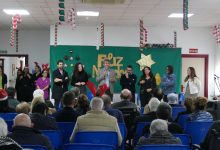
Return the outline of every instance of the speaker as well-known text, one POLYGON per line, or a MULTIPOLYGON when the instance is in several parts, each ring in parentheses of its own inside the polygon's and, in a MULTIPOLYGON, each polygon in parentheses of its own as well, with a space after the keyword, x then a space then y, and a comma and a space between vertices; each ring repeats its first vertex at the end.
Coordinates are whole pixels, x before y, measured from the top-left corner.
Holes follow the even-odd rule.
POLYGON ((212 101, 208 101, 206 110, 210 113, 212 114, 214 122, 216 120, 220 120, 220 100, 215 100, 217 101, 210 100, 212 101))

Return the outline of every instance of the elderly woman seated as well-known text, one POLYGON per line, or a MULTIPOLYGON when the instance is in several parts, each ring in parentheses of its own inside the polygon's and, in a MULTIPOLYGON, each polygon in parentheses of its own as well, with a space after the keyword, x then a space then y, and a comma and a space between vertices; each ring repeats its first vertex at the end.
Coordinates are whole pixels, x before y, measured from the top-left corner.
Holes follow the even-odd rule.
POLYGON ((153 121, 152 122, 150 126, 150 136, 147 138, 143 136, 140 138, 137 145, 140 146, 140 145, 155 144, 181 144, 181 143, 180 139, 173 136, 168 130, 168 125, 166 121, 161 119, 157 119, 153 121))

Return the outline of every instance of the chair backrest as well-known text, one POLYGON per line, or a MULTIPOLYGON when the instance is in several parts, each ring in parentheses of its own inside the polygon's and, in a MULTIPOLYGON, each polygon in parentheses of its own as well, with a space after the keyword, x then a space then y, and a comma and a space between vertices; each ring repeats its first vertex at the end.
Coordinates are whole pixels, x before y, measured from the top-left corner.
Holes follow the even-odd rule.
POLYGON ((30 149, 33 150, 47 150, 47 148, 43 146, 39 145, 21 145, 23 149, 23 150, 27 150, 25 149, 30 150, 30 149))
POLYGON ((10 132, 12 132, 13 122, 13 120, 5 120, 6 124, 7 123, 9 133, 10 132))
POLYGON ((141 107, 140 112, 141 115, 143 115, 144 111, 144 107, 141 107))
POLYGON ((220 132, 215 131, 217 130, 213 130, 212 129, 211 134, 209 141, 209 144, 208 142, 209 146, 208 145, 209 149, 210 150, 219 150, 220 144, 220 132))
POLYGON ((185 114, 187 115, 180 115, 180 116, 177 121, 177 122, 182 128, 183 129, 187 128, 186 127, 187 122, 189 114, 185 114))
POLYGON ((47 138, 48 136, 48 138, 51 142, 51 143, 53 146, 55 150, 59 150, 62 149, 63 144, 62 141, 62 136, 60 131, 56 130, 41 130, 42 134, 46 136, 47 138))
POLYGON ((143 130, 146 125, 150 125, 152 123, 150 122, 138 122, 136 126, 136 132, 135 130, 134 141, 133 139, 134 143, 133 141, 134 145, 136 145, 136 144, 141 136, 142 136, 143 130))
POLYGON ((166 144, 157 145, 159 144, 155 145, 146 145, 138 147, 137 150, 190 150, 189 146, 185 145, 179 145, 171 144, 173 145, 169 144, 170 145, 166 144))
POLYGON ((17 114, 18 113, 0 113, 0 117, 4 119, 5 120, 13 120, 17 114))
POLYGON ((172 107, 172 119, 175 120, 178 114, 178 113, 182 112, 186 110, 185 107, 183 107, 179 106, 178 108, 178 106, 174 107, 176 106, 172 107))
POLYGON ((187 134, 173 134, 173 136, 178 137, 181 141, 183 145, 190 145, 191 143, 191 139, 189 135, 187 134))
POLYGON ((63 139, 63 144, 69 143, 69 139, 73 131, 75 124, 75 122, 57 122, 58 127, 61 132, 63 139))
POLYGON ((127 131, 125 123, 118 123, 119 128, 122 136, 122 140, 121 149, 124 150, 125 149, 125 145, 126 141, 127 131))
POLYGON ((85 131, 81 132, 77 132, 74 138, 74 143, 83 143, 100 144, 105 144, 109 145, 118 146, 118 136, 116 132, 108 131, 85 131))
POLYGON ((209 129, 213 123, 214 122, 209 122, 193 121, 189 121, 191 122, 187 122, 185 132, 191 136, 192 138, 192 144, 200 144, 204 139, 209 129))
POLYGON ((64 146, 64 150, 116 150, 116 149, 115 147, 111 145, 99 144, 95 144, 79 143, 75 143, 73 144, 65 144, 64 146))

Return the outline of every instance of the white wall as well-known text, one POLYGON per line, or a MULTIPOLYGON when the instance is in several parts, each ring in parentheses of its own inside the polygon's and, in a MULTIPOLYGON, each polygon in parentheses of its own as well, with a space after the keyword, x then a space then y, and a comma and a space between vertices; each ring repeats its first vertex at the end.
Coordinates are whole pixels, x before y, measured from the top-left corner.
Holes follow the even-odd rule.
MULTIPOLYGON (((209 54, 209 64, 208 69, 209 67, 208 87, 209 91, 208 92, 208 96, 214 95, 214 82, 213 78, 215 62, 215 57, 216 45, 211 33, 212 33, 210 28, 191 28, 185 32, 182 28, 168 27, 149 27, 148 30, 149 35, 148 40, 149 43, 173 43, 173 31, 176 30, 177 32, 177 46, 182 48, 182 54, 188 54, 189 48, 198 48, 200 54, 209 54)), ((63 25, 58 27, 58 45, 96 45, 97 38, 96 27, 83 27, 79 26, 73 31, 70 26, 63 25)), ((105 46, 120 46, 139 47, 139 30, 138 26, 136 27, 121 27, 105 26, 105 46)), ((54 45, 54 26, 50 26, 50 45, 54 45)))
POLYGON ((16 50, 9 45, 10 37, 10 30, 0 30, 0 50, 7 50, 8 52, 8 54, 27 54, 29 55, 29 62, 30 70, 34 68, 34 63, 32 62, 38 61, 40 65, 43 63, 49 63, 49 39, 50 34, 49 33, 49 29, 47 30, 23 30, 19 31, 19 52, 17 53, 16 50))

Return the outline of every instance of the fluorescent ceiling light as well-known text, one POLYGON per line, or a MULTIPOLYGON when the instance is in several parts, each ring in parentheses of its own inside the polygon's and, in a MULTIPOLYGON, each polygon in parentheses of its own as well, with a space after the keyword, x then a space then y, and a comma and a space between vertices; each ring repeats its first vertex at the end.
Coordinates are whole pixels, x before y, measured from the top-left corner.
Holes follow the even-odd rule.
MULTIPOLYGON (((183 14, 181 13, 173 13, 169 15, 168 18, 183 18, 183 14)), ((188 14, 188 17, 190 17, 194 15, 195 14, 188 14)))
POLYGON ((99 16, 99 12, 91 11, 77 11, 77 16, 99 16))
POLYGON ((22 15, 30 15, 30 14, 27 10, 23 10, 9 9, 3 9, 4 12, 9 15, 15 15, 17 14, 22 15))

